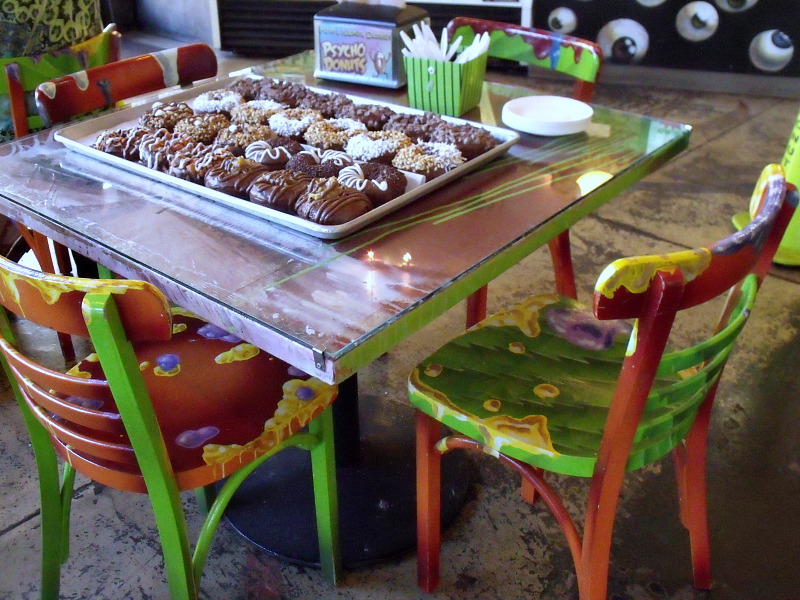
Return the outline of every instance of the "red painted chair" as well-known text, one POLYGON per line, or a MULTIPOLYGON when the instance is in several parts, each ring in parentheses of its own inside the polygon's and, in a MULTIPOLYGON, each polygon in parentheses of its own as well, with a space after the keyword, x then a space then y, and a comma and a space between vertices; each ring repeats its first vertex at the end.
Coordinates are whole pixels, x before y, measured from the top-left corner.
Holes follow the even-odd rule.
MULTIPOLYGON (((295 446, 311 451, 321 559, 324 576, 335 583, 340 573, 337 499, 330 404, 337 396, 337 388, 298 373, 287 364, 180 309, 171 309, 162 294, 149 283, 121 280, 79 279, 43 273, 0 258, 0 302, 6 309, 44 327, 72 335, 89 336, 96 351, 66 373, 51 370, 23 354, 15 342, 5 311, 0 310, 0 353, 29 431, 39 472, 42 540, 42 599, 58 599, 60 565, 67 559, 70 502, 75 471, 115 489, 149 494, 160 536, 172 599, 194 599, 215 529, 231 496, 244 479, 269 456, 286 447, 295 446), (203 487, 228 478, 210 507, 192 557, 179 492, 203 487), (64 459, 63 478, 59 483, 57 455, 64 459)), ((198 494, 198 501, 211 499, 207 494, 198 494)))
MULTIPOLYGON (((487 32, 490 36, 489 57, 505 59, 526 63, 534 67, 556 71, 575 78, 573 98, 586 102, 591 101, 602 64, 602 51, 598 45, 590 41, 545 30, 526 28, 517 25, 464 17, 455 17, 447 26, 449 40, 462 35, 464 45, 470 44, 475 36, 487 32)), ((548 243, 554 267, 557 293, 577 299, 577 294, 570 251, 569 233, 567 229, 548 243)), ((467 328, 486 317, 487 287, 485 286, 468 298, 467 309, 467 328)))
POLYGON ((581 600, 606 599, 610 548, 616 509, 624 474, 672 453, 680 499, 680 517, 690 534, 695 587, 707 589, 711 586, 705 486, 706 438, 712 404, 727 357, 752 308, 755 297, 798 201, 797 188, 786 184, 782 167, 772 164, 764 170, 753 196, 754 220, 740 232, 710 246, 668 254, 618 260, 604 270, 596 285, 593 314, 571 299, 554 294, 533 297, 488 318, 437 351, 411 372, 408 395, 417 412, 418 580, 423 589, 430 592, 438 585, 440 541, 440 455, 456 448, 480 449, 521 473, 526 501, 539 492, 566 536, 576 569, 581 600), (727 304, 711 338, 691 347, 677 351, 665 350, 675 315, 728 292, 727 304), (582 537, 559 498, 542 476, 544 471, 592 478, 582 537), (441 438, 440 422, 458 433, 441 438), (635 319, 633 326, 618 319, 635 319))
POLYGON ((184 86, 199 80, 217 76, 217 60, 213 49, 206 44, 198 43, 127 59, 43 83, 37 87, 35 95, 38 112, 45 126, 63 122, 85 113, 100 109, 112 108, 120 101, 139 95, 178 85, 184 86))

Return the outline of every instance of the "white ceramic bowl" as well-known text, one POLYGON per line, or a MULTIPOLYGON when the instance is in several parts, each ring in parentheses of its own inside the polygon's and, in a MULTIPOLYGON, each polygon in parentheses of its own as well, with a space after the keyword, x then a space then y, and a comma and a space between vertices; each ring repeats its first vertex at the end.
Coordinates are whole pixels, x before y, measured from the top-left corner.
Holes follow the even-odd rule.
POLYGON ((588 104, 567 97, 551 96, 531 96, 513 99, 505 104, 502 111, 502 121, 511 128, 536 135, 553 136, 572 134, 584 131, 591 121, 593 110, 588 104))

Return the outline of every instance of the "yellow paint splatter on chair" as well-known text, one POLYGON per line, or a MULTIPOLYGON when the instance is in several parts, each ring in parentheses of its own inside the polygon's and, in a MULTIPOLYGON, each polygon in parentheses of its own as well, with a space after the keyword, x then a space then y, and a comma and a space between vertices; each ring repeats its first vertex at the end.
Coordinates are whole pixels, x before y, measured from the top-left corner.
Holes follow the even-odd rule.
POLYGON ((686 282, 691 281, 709 266, 712 256, 710 250, 702 248, 661 255, 644 256, 620 259, 611 264, 603 271, 598 279, 595 290, 608 298, 612 298, 617 290, 622 287, 633 293, 641 293, 646 290, 658 270, 673 272, 679 267, 683 273, 686 282))
POLYGON ((259 354, 260 350, 254 345, 247 343, 243 343, 234 347, 227 351, 220 354, 214 359, 217 364, 226 364, 238 361, 242 361, 250 359, 259 354))
POLYGON ((438 364, 432 364, 427 366, 425 370, 425 374, 430 377, 434 378, 441 374, 443 370, 442 366, 438 364))
POLYGON ((173 377, 179 374, 181 369, 179 364, 172 369, 168 371, 164 371, 160 366, 156 366, 153 371, 156 376, 165 377, 173 377))
POLYGON ((554 385, 550 384, 538 384, 533 390, 535 395, 540 398, 555 398, 560 394, 560 390, 554 385))
POLYGON ((487 445, 498 451, 502 451, 502 445, 508 445, 521 448, 533 454, 539 454, 556 455, 547 426, 547 417, 540 415, 529 415, 519 419, 506 415, 498 415, 481 420, 479 428, 487 445))
POLYGON ((80 362, 68 370, 66 374, 76 377, 86 379, 91 379, 92 377, 91 373, 80 370, 80 362))
POLYGON ((483 404, 484 409, 490 412, 498 412, 502 405, 501 401, 497 399, 488 399, 483 404))
POLYGON ((538 321, 540 310, 547 305, 557 303, 561 298, 555 294, 547 294, 543 295, 531 296, 514 306, 500 311, 478 323, 474 328, 513 326, 519 328, 526 336, 534 338, 538 336, 541 330, 538 321))
POLYGON ((244 445, 234 444, 227 445, 209 444, 203 447, 203 460, 210 465, 223 465, 237 459, 248 453, 255 457, 262 455, 291 436, 295 432, 309 422, 333 402, 338 392, 338 388, 323 382, 316 378, 305 380, 294 379, 283 383, 283 397, 278 403, 274 416, 265 423, 263 432, 259 437, 244 445))

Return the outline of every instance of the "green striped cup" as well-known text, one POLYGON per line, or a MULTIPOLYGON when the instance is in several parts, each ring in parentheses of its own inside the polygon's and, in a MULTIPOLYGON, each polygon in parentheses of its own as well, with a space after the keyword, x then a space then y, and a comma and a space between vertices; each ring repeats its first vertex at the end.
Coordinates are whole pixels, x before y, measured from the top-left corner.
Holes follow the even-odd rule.
POLYGON ((464 64, 426 59, 403 57, 407 76, 409 104, 415 108, 457 117, 478 105, 481 96, 483 80, 486 68, 487 54, 485 53, 464 64))

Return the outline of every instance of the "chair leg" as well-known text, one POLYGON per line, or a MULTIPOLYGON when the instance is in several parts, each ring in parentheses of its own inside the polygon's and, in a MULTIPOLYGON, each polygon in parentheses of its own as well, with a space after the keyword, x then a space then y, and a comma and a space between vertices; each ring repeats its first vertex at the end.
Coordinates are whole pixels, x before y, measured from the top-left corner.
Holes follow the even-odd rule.
POLYGON ((196 600, 198 595, 197 584, 194 575, 193 565, 190 556, 188 535, 185 517, 176 489, 174 497, 167 493, 166 497, 159 494, 149 494, 159 533, 170 593, 171 600, 196 600))
MULTIPOLYGON (((54 274, 56 272, 49 246, 48 238, 36 232, 34 232, 19 224, 17 224, 19 230, 23 237, 28 243, 32 250, 43 272, 54 274)), ((58 333, 59 342, 65 361, 69 362, 75 359, 75 353, 71 337, 67 334, 63 333, 58 333)))
POLYGON ((74 468, 68 464, 64 464, 63 469, 60 498, 61 514, 61 564, 65 563, 69 556, 69 541, 70 519, 71 502, 74 489, 74 483, 76 472, 74 468))
POLYGON ((439 422, 418 410, 416 411, 417 525, 418 548, 417 552, 418 572, 418 586, 431 594, 439 583, 441 539, 441 455, 435 447, 441 436, 441 426, 439 422))
POLYGON ((62 488, 59 478, 57 457, 47 431, 31 412, 21 395, 15 381, 11 376, 4 360, 3 365, 10 380, 16 396, 31 439, 39 478, 41 529, 41 581, 40 596, 41 600, 58 600, 60 584, 60 568, 62 563, 63 549, 66 544, 62 527, 64 513, 62 503, 62 488))
MULTIPOLYGON (((522 479, 521 494, 522 500, 528 504, 532 504, 536 501, 538 494, 535 488, 531 482, 527 479, 523 477, 522 479)), ((534 468, 534 470, 539 476, 543 475, 543 469, 534 468)))
POLYGON ((216 488, 212 485, 208 485, 203 487, 195 489, 194 492, 197 504, 198 512, 205 517, 208 515, 216 497, 216 488))
POLYGON ((570 249, 569 232, 570 231, 566 230, 548 242, 554 269, 556 284, 556 290, 560 295, 572 298, 577 300, 577 294, 570 249))
POLYGON ((324 578, 335 585, 341 581, 342 573, 339 532, 338 495, 334 446, 332 408, 329 407, 309 424, 309 432, 319 438, 319 443, 311 449, 311 455, 316 516, 322 574, 324 578))
POLYGON ((706 446, 707 434, 713 395, 705 400, 686 439, 685 483, 686 487, 685 524, 689 531, 693 566, 694 586, 699 589, 711 589, 710 550, 706 500, 706 446))
POLYGON ((466 321, 466 328, 468 329, 486 318, 487 307, 488 287, 486 284, 467 298, 466 321))

